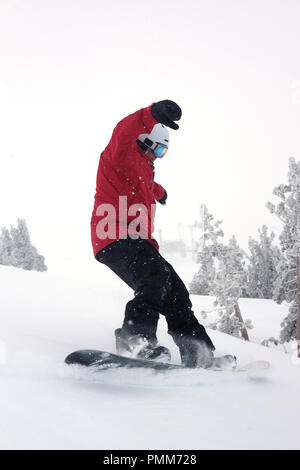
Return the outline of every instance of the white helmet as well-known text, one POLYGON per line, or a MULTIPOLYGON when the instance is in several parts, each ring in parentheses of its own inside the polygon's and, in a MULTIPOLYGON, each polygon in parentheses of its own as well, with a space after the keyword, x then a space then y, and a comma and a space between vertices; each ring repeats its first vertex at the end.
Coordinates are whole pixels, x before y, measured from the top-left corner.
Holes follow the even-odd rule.
POLYGON ((159 147, 166 147, 165 152, 162 152, 162 156, 160 151, 157 155, 158 157, 162 157, 166 152, 169 146, 169 133, 167 127, 160 123, 153 126, 151 134, 140 134, 137 140, 144 144, 147 149, 150 148, 155 154, 159 147))

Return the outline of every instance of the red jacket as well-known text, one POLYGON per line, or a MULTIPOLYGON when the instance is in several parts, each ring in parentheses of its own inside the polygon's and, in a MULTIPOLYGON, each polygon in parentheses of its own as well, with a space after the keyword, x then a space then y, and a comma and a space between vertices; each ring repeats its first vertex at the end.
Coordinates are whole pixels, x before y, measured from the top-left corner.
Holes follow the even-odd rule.
POLYGON ((153 220, 155 212, 155 201, 164 197, 164 188, 154 181, 154 165, 137 144, 136 139, 141 133, 150 133, 157 122, 152 115, 149 106, 128 116, 118 123, 114 130, 109 143, 101 155, 98 168, 97 177, 95 200, 91 221, 91 236, 93 248, 95 255, 106 246, 116 240, 125 236, 129 233, 138 233, 146 239, 153 243, 158 250, 158 245, 155 239, 151 237, 153 230, 153 220), (121 206, 119 196, 123 196, 121 206), (133 203, 138 205, 132 207, 133 203))

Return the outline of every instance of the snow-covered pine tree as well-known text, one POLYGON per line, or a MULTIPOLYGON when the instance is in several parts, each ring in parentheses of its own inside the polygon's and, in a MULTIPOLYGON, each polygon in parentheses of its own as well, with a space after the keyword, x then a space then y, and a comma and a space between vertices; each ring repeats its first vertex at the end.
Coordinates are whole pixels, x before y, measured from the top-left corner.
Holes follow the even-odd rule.
POLYGON ((214 295, 216 298, 214 305, 219 307, 219 317, 215 322, 211 324, 212 328, 217 329, 236 336, 241 336, 248 340, 247 327, 251 327, 251 322, 247 321, 243 321, 238 301, 246 285, 246 274, 244 266, 244 253, 238 246, 235 237, 232 237, 227 246, 221 243, 220 238, 225 235, 220 227, 222 221, 214 221, 213 215, 209 213, 206 206, 202 205, 200 210, 201 218, 196 225, 201 231, 198 247, 198 262, 201 264, 199 270, 194 277, 190 287, 190 292, 196 294, 207 294, 214 295))
POLYGON ((13 248, 13 242, 10 234, 8 230, 4 227, 1 229, 0 242, 0 264, 5 265, 11 265, 11 256, 13 248))
POLYGON ((28 270, 46 271, 47 267, 45 266, 44 257, 38 254, 37 250, 31 243, 31 241, 25 219, 18 219, 17 224, 18 222, 17 228, 11 227, 11 232, 12 245, 13 247, 11 252, 10 265, 28 270))
POLYGON ((211 292, 216 298, 214 305, 220 307, 219 312, 219 317, 211 326, 214 328, 237 337, 241 337, 249 341, 247 329, 253 328, 250 320, 243 320, 238 301, 242 294, 247 282, 247 277, 245 269, 245 253, 238 245, 234 235, 230 240, 228 245, 218 244, 215 248, 215 255, 218 262, 218 266, 216 275, 212 285, 211 292))
POLYGON ((197 253, 197 257, 196 261, 200 265, 198 270, 189 285, 190 293, 198 295, 209 295, 210 291, 211 284, 215 276, 214 260, 212 256, 211 252, 207 247, 200 252, 197 253))
POLYGON ((280 333, 280 338, 282 342, 287 342, 296 339, 298 347, 298 357, 300 357, 300 162, 296 162, 292 156, 289 160, 288 185, 281 184, 273 189, 273 194, 280 198, 281 201, 276 205, 269 202, 267 206, 272 214, 273 212, 283 223, 283 229, 279 238, 283 253, 283 257, 278 266, 278 276, 274 285, 274 300, 278 302, 287 301, 290 305, 289 313, 282 323, 282 329, 280 333))
POLYGON ((207 207, 204 205, 200 205, 200 221, 195 222, 194 227, 200 229, 200 236, 199 240, 196 244, 196 261, 199 265, 199 270, 194 276, 189 286, 191 294, 202 295, 209 295, 212 283, 215 276, 214 256, 213 254, 212 245, 217 244, 219 238, 224 236, 223 231, 219 227, 222 222, 220 221, 214 221, 213 215, 209 213, 207 207))
POLYGON ((274 282, 277 276, 277 272, 276 267, 279 263, 281 258, 281 250, 273 243, 275 236, 272 231, 269 235, 267 225, 263 225, 261 229, 258 229, 259 235, 259 240, 256 240, 251 237, 249 239, 248 245, 250 253, 249 259, 249 263, 247 268, 248 272, 248 282, 245 296, 249 297, 270 299, 273 298, 274 282))

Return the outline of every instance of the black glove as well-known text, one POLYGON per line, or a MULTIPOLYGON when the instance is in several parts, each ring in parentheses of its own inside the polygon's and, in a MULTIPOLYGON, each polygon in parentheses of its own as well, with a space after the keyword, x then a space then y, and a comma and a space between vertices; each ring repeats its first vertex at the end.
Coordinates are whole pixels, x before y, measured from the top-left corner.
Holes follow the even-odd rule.
POLYGON ((166 204, 167 196, 168 198, 167 194, 166 189, 164 195, 161 199, 157 200, 160 204, 164 205, 166 204))
POLYGON ((170 100, 163 100, 155 103, 151 106, 151 113, 154 118, 158 122, 167 126, 175 130, 177 130, 179 127, 174 121, 180 120, 182 113, 181 108, 174 102, 170 100))

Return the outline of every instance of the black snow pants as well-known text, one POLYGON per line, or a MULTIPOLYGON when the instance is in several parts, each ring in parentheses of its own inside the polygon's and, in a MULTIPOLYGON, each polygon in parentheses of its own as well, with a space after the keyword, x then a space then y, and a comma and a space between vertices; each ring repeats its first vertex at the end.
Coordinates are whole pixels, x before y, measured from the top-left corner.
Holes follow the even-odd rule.
POLYGON ((194 315, 188 292, 183 282, 172 267, 160 254, 152 243, 140 238, 135 239, 129 238, 117 240, 98 252, 96 259, 107 266, 113 271, 128 285, 134 290, 134 298, 128 302, 126 306, 124 322, 122 328, 130 334, 139 334, 151 339, 155 339, 159 314, 165 315, 168 326, 168 332, 173 338, 177 345, 182 337, 192 337, 196 340, 203 341, 212 351, 214 347, 204 328, 198 321, 194 315))

